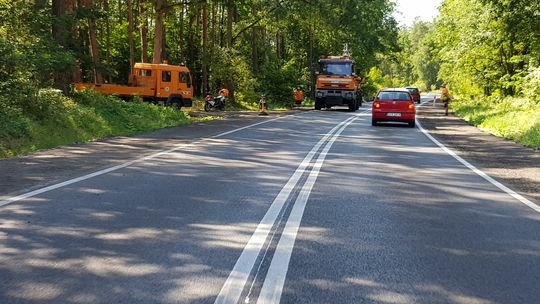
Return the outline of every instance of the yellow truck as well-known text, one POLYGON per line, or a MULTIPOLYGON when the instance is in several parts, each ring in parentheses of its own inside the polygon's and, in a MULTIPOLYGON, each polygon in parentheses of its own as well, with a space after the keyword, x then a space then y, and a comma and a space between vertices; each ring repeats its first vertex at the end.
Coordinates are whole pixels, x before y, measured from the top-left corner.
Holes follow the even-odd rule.
POLYGON ((74 86, 77 90, 89 89, 109 95, 117 95, 121 97, 127 97, 140 96, 143 100, 155 103, 161 103, 167 106, 172 106, 178 108, 192 106, 193 91, 191 74, 188 68, 182 65, 178 66, 169 64, 166 61, 162 64, 136 63, 133 68, 133 71, 128 80, 128 85, 109 84, 75 83, 74 86))

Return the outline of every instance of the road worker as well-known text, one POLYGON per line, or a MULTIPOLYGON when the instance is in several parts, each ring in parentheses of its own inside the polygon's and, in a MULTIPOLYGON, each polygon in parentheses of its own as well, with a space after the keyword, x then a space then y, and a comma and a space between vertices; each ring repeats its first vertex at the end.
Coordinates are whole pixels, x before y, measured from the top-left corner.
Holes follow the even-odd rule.
POLYGON ((219 95, 221 95, 225 97, 226 98, 228 98, 229 94, 229 90, 227 88, 223 88, 219 91, 219 95))
POLYGON ((449 103, 452 98, 451 94, 450 93, 446 84, 442 84, 441 89, 441 100, 445 109, 445 115, 448 116, 448 113, 449 103))
POLYGON ((301 88, 302 87, 297 87, 295 91, 294 90, 294 95, 295 105, 296 107, 300 107, 302 102, 304 98, 304 94, 301 88))

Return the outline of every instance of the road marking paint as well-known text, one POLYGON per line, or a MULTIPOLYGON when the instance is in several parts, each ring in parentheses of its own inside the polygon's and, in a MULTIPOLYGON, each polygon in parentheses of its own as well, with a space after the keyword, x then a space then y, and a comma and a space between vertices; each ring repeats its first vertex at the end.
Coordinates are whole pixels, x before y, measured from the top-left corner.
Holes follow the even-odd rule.
POLYGON ((323 136, 305 157, 283 188, 279 192, 248 242, 244 248, 222 288, 214 303, 217 304, 230 304, 237 303, 239 300, 245 285, 271 230, 288 198, 313 158, 322 145, 331 137, 333 133, 337 130, 344 124, 357 118, 353 116, 341 122, 323 136))
POLYGON ((260 122, 252 124, 225 132, 209 137, 197 140, 197 141, 187 144, 182 144, 172 148, 162 151, 137 159, 126 162, 122 164, 111 167, 95 172, 62 182, 45 187, 19 195, 0 201, 0 207, 41 194, 57 189, 102 175, 142 162, 167 154, 174 152, 180 149, 188 148, 213 139, 218 138, 253 127, 288 117, 296 116, 294 115, 283 116, 260 122))
POLYGON ((326 144, 316 161, 294 204, 276 249, 269 268, 258 299, 257 304, 272 304, 279 303, 280 301, 292 253, 305 208, 310 195, 326 157, 333 144, 340 135, 356 118, 350 120, 337 131, 326 144))
POLYGON ((421 123, 417 119, 416 123, 419 130, 444 151, 453 157, 457 160, 462 164, 487 181, 508 194, 525 205, 536 211, 540 213, 540 206, 534 203, 501 183, 497 181, 482 171, 474 166, 464 159, 458 155, 452 150, 448 148, 443 144, 436 139, 426 130, 422 127, 421 123))

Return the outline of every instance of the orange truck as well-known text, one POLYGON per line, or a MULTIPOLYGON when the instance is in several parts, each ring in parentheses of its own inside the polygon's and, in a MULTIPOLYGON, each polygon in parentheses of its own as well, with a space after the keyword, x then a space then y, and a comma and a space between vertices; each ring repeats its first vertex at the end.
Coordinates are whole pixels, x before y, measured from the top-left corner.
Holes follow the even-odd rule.
POLYGON ((320 110, 323 108, 330 108, 334 106, 348 106, 349 111, 357 111, 362 104, 362 98, 360 90, 363 82, 362 78, 355 74, 355 63, 350 57, 347 46, 342 56, 334 56, 322 57, 319 61, 319 71, 317 72, 315 98, 315 109, 320 110))
POLYGON ((193 95, 192 80, 189 69, 182 65, 180 66, 170 65, 165 62, 162 64, 136 63, 133 68, 133 71, 128 80, 128 85, 106 84, 76 83, 73 85, 77 90, 90 89, 109 95, 117 95, 121 97, 128 97, 140 96, 143 100, 175 107, 179 109, 182 107, 191 107, 193 95))

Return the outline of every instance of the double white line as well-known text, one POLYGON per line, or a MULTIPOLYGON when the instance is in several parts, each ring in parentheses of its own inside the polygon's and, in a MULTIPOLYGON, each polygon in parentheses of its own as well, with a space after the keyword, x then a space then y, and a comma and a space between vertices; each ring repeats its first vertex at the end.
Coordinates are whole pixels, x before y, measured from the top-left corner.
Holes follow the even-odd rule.
POLYGON ((317 178, 323 163, 330 148, 346 127, 359 118, 358 114, 343 121, 327 133, 309 152, 276 197, 247 244, 215 301, 215 304, 232 304, 238 302, 265 243, 289 197, 320 148, 324 146, 310 172, 295 202, 277 246, 256 304, 279 303, 281 296, 291 255, 297 234, 308 198, 317 178))

